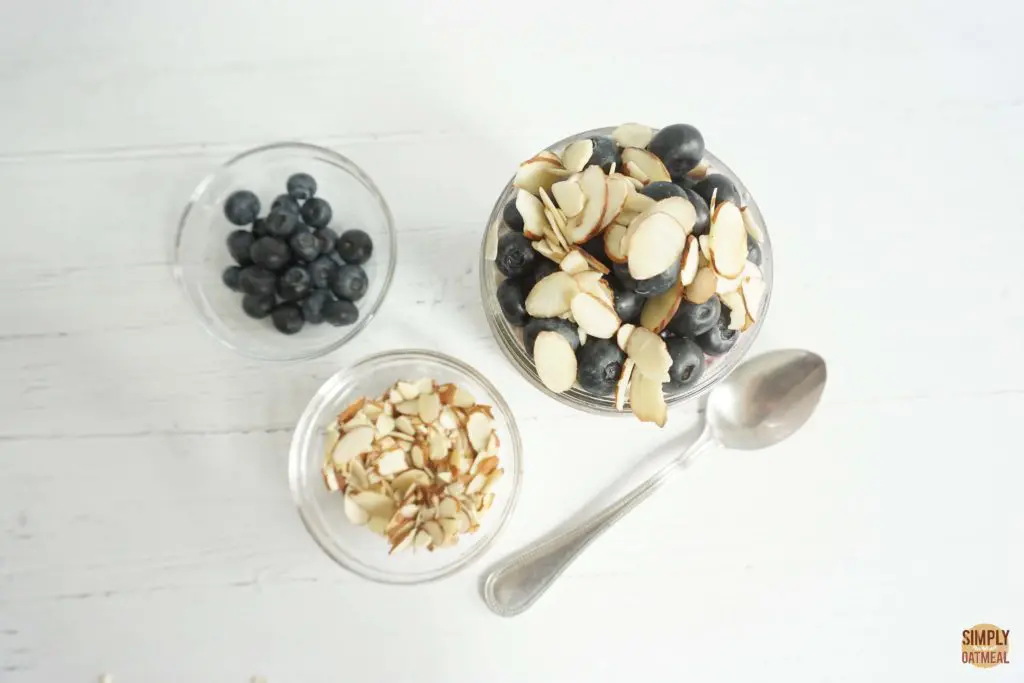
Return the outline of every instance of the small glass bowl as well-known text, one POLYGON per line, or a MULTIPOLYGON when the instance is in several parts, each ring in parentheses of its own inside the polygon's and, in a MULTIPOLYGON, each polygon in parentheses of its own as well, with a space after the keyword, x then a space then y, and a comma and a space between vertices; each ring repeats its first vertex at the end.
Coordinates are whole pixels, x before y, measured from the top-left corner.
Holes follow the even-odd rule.
POLYGON ((522 447, 518 429, 509 407, 493 385, 477 371, 458 360, 435 352, 415 350, 387 352, 369 357, 336 374, 322 385, 305 409, 295 430, 290 448, 289 473, 290 487, 302 521, 319 546, 338 564, 356 574, 376 582, 394 584, 417 584, 443 579, 464 568, 486 551, 509 520, 517 502, 522 478, 522 447), (414 380, 428 377, 440 383, 452 382, 470 391, 479 403, 492 405, 496 429, 501 442, 500 465, 506 473, 494 488, 494 503, 482 520, 478 532, 461 536, 457 545, 432 552, 408 549, 389 556, 387 540, 362 527, 353 525, 344 514, 342 493, 327 490, 322 475, 327 428, 342 410, 360 397, 377 397, 399 380, 414 380))
MULTIPOLYGON (((609 414, 628 415, 628 410, 620 412, 615 409, 613 397, 596 396, 580 389, 578 385, 563 393, 555 393, 543 385, 536 371, 532 357, 526 352, 521 329, 509 325, 497 302, 497 287, 505 278, 488 254, 493 254, 498 238, 510 230, 503 223, 502 213, 505 205, 515 197, 517 190, 510 180, 499 196, 493 208, 482 240, 479 265, 481 294, 486 318, 502 352, 523 377, 544 393, 564 404, 588 413, 605 415, 609 414)), ((765 291, 761 304, 759 321, 742 334, 734 346, 724 355, 717 357, 706 356, 707 366, 703 376, 697 384, 686 390, 665 394, 666 403, 670 406, 693 400, 704 395, 735 368, 747 354, 754 342, 767 314, 772 291, 773 273, 773 252, 766 225, 755 201, 743 183, 733 171, 709 151, 705 151, 704 160, 708 166, 707 174, 723 174, 735 184, 754 222, 761 227, 764 237, 760 244, 763 259, 760 267, 765 285, 765 291)), ((611 126, 578 133, 544 148, 559 153, 568 145, 578 140, 598 136, 610 136, 615 129, 611 126)))
POLYGON ((397 240, 391 212, 374 183, 354 162, 331 150, 303 143, 279 143, 253 149, 234 157, 198 184, 177 226, 173 272, 207 331, 223 344, 246 356, 263 360, 286 361, 315 358, 340 348, 368 325, 384 300, 393 276, 397 255, 397 240), (369 280, 368 292, 357 304, 361 316, 352 326, 307 325, 297 334, 285 336, 274 328, 269 318, 255 321, 241 309, 242 294, 230 290, 222 283, 222 272, 234 263, 224 242, 229 233, 240 228, 227 221, 222 208, 230 193, 244 188, 255 192, 261 201, 261 217, 266 215, 274 198, 285 193, 286 178, 299 171, 312 175, 318 183, 317 195, 332 204, 333 218, 329 226, 339 233, 352 227, 366 231, 373 241, 373 256, 363 265, 369 280))

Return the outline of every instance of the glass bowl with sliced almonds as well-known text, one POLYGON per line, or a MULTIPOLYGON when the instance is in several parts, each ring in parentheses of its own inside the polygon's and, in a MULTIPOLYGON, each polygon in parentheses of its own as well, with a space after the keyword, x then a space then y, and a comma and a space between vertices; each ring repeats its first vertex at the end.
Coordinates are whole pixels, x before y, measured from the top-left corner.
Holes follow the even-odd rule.
POLYGON ((558 141, 523 162, 499 196, 490 215, 481 246, 480 287, 486 318, 505 357, 537 388, 565 404, 595 414, 633 413, 639 420, 665 426, 668 407, 700 398, 737 366, 752 347, 770 305, 773 276, 772 247, 761 211, 743 183, 729 167, 705 149, 703 137, 695 127, 679 123, 656 129, 639 123, 589 130, 558 141))
POLYGON ((382 353, 365 359, 331 377, 317 392, 300 418, 291 443, 289 469, 290 486, 303 523, 321 548, 341 566, 367 579, 383 583, 414 584, 442 579, 465 567, 485 551, 506 524, 516 504, 522 475, 520 435, 509 407, 491 383, 477 371, 458 360, 435 352, 413 350, 382 353))

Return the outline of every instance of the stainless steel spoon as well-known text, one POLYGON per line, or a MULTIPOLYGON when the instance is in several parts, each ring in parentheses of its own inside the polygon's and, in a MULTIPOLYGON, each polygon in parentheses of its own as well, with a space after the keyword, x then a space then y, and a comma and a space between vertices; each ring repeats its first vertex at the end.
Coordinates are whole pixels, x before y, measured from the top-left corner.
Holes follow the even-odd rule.
POLYGON ((656 473, 624 496, 588 518, 575 522, 564 532, 537 542, 499 564, 486 578, 483 585, 483 597, 489 609, 502 616, 514 616, 528 609, 588 545, 658 488, 671 473, 690 464, 700 454, 717 446, 745 450, 765 448, 783 440, 799 429, 815 410, 824 389, 827 375, 825 361, 818 355, 806 350, 781 350, 760 355, 741 364, 708 395, 701 434, 691 446, 656 473))

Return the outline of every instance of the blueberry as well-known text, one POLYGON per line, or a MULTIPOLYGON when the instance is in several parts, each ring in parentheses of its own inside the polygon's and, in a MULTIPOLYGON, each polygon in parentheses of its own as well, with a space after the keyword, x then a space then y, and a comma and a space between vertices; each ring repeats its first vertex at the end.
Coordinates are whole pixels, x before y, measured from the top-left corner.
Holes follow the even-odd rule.
POLYGON ((359 312, 356 306, 351 302, 346 300, 328 299, 323 306, 323 316, 325 321, 334 326, 344 326, 354 324, 359 317, 359 312))
POLYGON ((680 264, 677 260, 667 269, 660 274, 644 280, 635 280, 629 273, 627 264, 614 264, 613 271, 624 288, 645 297, 657 295, 669 290, 675 283, 679 276, 680 264))
POLYGON ((323 310, 325 303, 333 298, 330 293, 325 290, 315 290, 307 297, 300 302, 300 308, 304 321, 311 324, 318 324, 323 322, 323 310))
POLYGON ((264 228, 270 236, 282 239, 287 239, 292 235, 299 224, 299 219, 297 215, 286 210, 278 209, 274 209, 264 220, 264 228))
POLYGON ((614 394, 615 387, 621 373, 623 364, 625 360, 625 354, 618 346, 614 339, 596 339, 589 339, 580 349, 578 355, 578 368, 577 381, 584 390, 592 394, 602 396, 614 394))
POLYGON ((604 248, 604 240, 602 234, 591 239, 580 246, 589 254, 606 266, 610 268, 613 264, 612 260, 607 255, 604 248))
POLYGON ((536 259, 536 265, 532 274, 527 279, 531 287, 548 275, 560 270, 559 265, 546 258, 536 259))
POLYGON ((266 226, 264 218, 257 218, 252 225, 252 233, 255 239, 265 236, 269 236, 270 234, 266 226))
POLYGON ((669 371, 669 380, 666 384, 671 390, 681 390, 695 385, 701 377, 705 368, 705 359, 703 351, 693 340, 684 338, 675 338, 667 341, 666 345, 672 361, 669 371))
POLYGON ((525 298, 527 293, 521 280, 514 278, 507 278, 497 288, 496 297, 502 312, 509 323, 517 327, 522 327, 528 322, 530 318, 525 309, 525 298))
POLYGON ((273 294, 246 294, 242 300, 242 307, 244 312, 252 318, 261 319, 270 314, 274 307, 275 301, 273 294))
POLYGON ((325 289, 329 287, 331 278, 339 266, 332 261, 328 256, 322 255, 309 264, 308 269, 310 274, 312 286, 317 289, 325 289))
POLYGON ((503 220, 506 226, 510 229, 517 232, 522 232, 524 228, 524 221, 522 216, 517 208, 514 199, 506 204, 503 210, 503 220))
POLYGON ((222 272, 222 282, 230 289, 236 291, 240 291, 240 285, 239 281, 241 276, 242 268, 238 266, 229 266, 222 272))
POLYGON ((303 220, 306 224, 315 228, 321 228, 325 227, 330 223, 333 213, 330 204, 322 198, 314 197, 305 202, 301 209, 301 215, 303 220))
POLYGON ((319 241, 312 231, 304 227, 295 232, 290 239, 289 244, 293 254, 305 262, 311 262, 319 256, 320 252, 320 245, 319 241))
POLYGON ((255 241, 250 252, 252 260, 255 264, 264 268, 275 271, 280 269, 288 263, 291 257, 291 251, 287 244, 283 241, 274 237, 262 237, 255 241))
POLYGON ((713 174, 706 177, 694 186, 694 191, 699 195, 710 205, 712 196, 714 193, 716 204, 725 201, 730 201, 738 207, 742 207, 739 191, 731 180, 723 175, 717 174, 713 174))
POLYGON ((235 230, 229 234, 226 241, 229 253, 236 262, 243 266, 251 263, 250 251, 255 239, 250 231, 244 230, 235 230))
POLYGON ((748 248, 747 260, 759 266, 762 264, 763 257, 760 245, 754 240, 748 236, 747 241, 747 250, 748 248))
POLYGON ((286 184, 288 194, 296 200, 302 201, 307 200, 315 195, 317 190, 317 184, 314 178, 308 174, 304 173, 296 173, 289 177, 286 184))
POLYGON ((224 205, 224 213, 228 220, 233 224, 241 226, 252 224, 258 216, 261 208, 258 197, 252 192, 247 190, 240 190, 231 194, 227 199, 224 205))
POLYGON ((617 169, 622 167, 621 153, 616 143, 612 138, 603 136, 598 136, 590 138, 594 145, 592 156, 585 166, 599 165, 606 173, 610 170, 611 163, 615 163, 617 169))
POLYGON ((711 329, 719 319, 721 312, 721 304, 718 296, 714 295, 704 303, 696 304, 683 300, 674 316, 667 325, 668 329, 679 336, 693 338, 711 329))
POLYGON ((288 335, 295 334, 301 330, 304 324, 304 320, 300 309, 297 305, 288 303, 279 305, 273 309, 271 315, 273 324, 276 329, 281 332, 288 335))
POLYGON ((522 234, 513 232, 504 234, 498 241, 497 256, 495 262, 499 271, 508 277, 518 277, 532 272, 538 255, 531 245, 531 241, 522 234))
POLYGON ((311 291, 312 287, 311 277, 307 269, 301 266, 292 266, 287 269, 279 278, 276 285, 276 289, 279 296, 286 301, 297 301, 305 296, 311 291))
POLYGON ((671 197, 686 197, 685 189, 674 183, 666 181, 654 181, 643 187, 638 192, 657 201, 671 197))
POLYGON ((709 233, 710 221, 710 215, 708 203, 693 189, 687 189, 685 194, 695 209, 696 218, 692 234, 699 236, 709 233))
POLYGON ((337 297, 355 302, 364 296, 368 288, 368 279, 364 270, 359 265, 345 265, 338 268, 331 278, 330 287, 337 297))
POLYGON ((299 202, 294 198, 287 194, 283 194, 276 197, 272 203, 270 209, 271 212, 277 211, 290 213, 296 216, 299 216, 301 209, 299 202))
POLYGON ((318 240, 320 253, 325 254, 329 253, 335 250, 338 237, 337 233, 330 228, 325 227, 316 231, 316 235, 318 240))
POLYGON ((705 353, 712 356, 719 356, 725 354, 734 346, 740 335, 740 331, 729 329, 730 319, 730 312, 724 308, 718 320, 712 328, 695 338, 696 342, 705 353))
POLYGON ((559 318, 532 318, 525 326, 523 332, 524 346, 527 352, 532 356, 534 343, 538 334, 543 331, 557 331, 565 337, 574 351, 579 350, 580 342, 577 326, 572 322, 559 318))
POLYGON ((268 295, 272 295, 275 289, 276 279, 274 273, 264 268, 257 266, 252 266, 242 269, 239 275, 239 289, 246 294, 257 296, 268 295))
POLYGON ((702 159, 704 152, 704 140, 698 129, 688 124, 673 124, 663 128, 655 134, 648 146, 648 150, 660 158, 666 167, 673 181, 677 182, 698 165, 702 159))
POLYGON ((614 295, 614 305, 617 315, 623 323, 634 323, 638 322, 644 306, 646 298, 638 294, 633 290, 624 286, 619 277, 608 279, 614 295))
POLYGON ((339 255, 349 264, 360 265, 368 261, 372 254, 373 246, 371 238, 365 231, 357 229, 351 229, 343 232, 337 239, 336 249, 339 255))

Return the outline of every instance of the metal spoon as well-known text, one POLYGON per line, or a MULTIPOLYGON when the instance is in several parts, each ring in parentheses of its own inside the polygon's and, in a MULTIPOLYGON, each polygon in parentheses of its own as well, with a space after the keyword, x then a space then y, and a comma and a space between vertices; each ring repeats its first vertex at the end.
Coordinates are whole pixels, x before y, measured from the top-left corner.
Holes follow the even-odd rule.
POLYGON ((700 454, 717 446, 745 450, 761 449, 776 444, 797 431, 813 413, 823 392, 827 375, 825 361, 818 355, 806 350, 781 350, 760 355, 741 364, 708 395, 701 434, 689 448, 632 491, 594 515, 571 525, 567 531, 535 543, 497 565, 486 578, 483 587, 483 597, 489 609, 502 616, 514 616, 526 610, 547 590, 574 559, 594 540, 657 489, 677 468, 687 466, 700 454))

